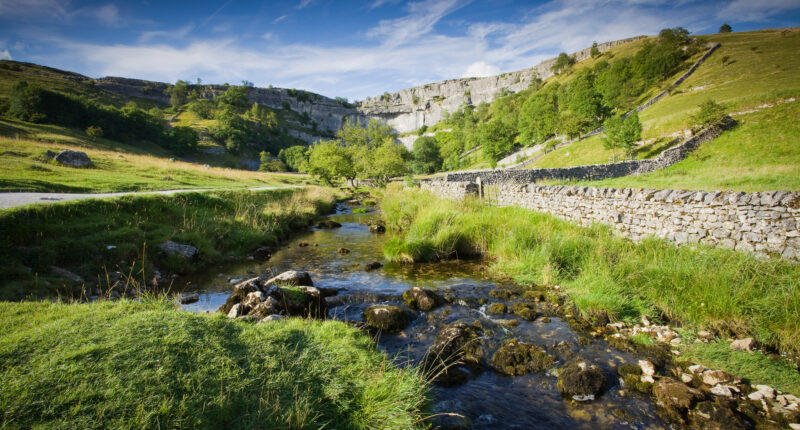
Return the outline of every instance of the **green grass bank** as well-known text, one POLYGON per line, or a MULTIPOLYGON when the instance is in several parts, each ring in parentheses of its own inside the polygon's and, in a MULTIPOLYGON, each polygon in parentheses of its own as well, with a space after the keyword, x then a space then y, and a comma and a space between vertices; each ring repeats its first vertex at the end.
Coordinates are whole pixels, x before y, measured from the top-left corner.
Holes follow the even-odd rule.
POLYGON ((321 322, 294 318, 262 325, 228 319, 223 316, 183 312, 160 300, 140 302, 125 301, 72 304, 33 302, 0 304, 0 415, 3 429, 44 428, 92 428, 290 429, 420 429, 426 401, 426 385, 416 368, 400 369, 390 363, 365 334, 340 322, 321 322))
POLYGON ((472 200, 454 201, 436 198, 422 190, 387 191, 381 205, 388 227, 402 232, 388 243, 383 252, 390 261, 414 262, 481 254, 491 259, 491 268, 496 276, 508 276, 521 285, 559 286, 583 315, 588 316, 598 311, 606 311, 612 319, 633 321, 643 315, 691 328, 712 328, 723 335, 752 335, 758 342, 792 353, 800 352, 800 266, 777 260, 759 260, 747 254, 705 246, 677 248, 666 241, 654 238, 635 243, 614 235, 612 229, 601 225, 582 227, 551 216, 515 207, 496 208, 472 200))
POLYGON ((306 226, 317 216, 329 212, 336 200, 333 189, 311 187, 299 189, 282 189, 259 191, 233 191, 179 194, 170 196, 157 195, 127 196, 110 199, 81 200, 47 205, 34 205, 0 211, 0 276, 4 281, 0 290, 0 299, 10 300, 51 296, 56 293, 73 295, 83 288, 53 273, 51 266, 67 269, 83 277, 89 286, 108 287, 106 274, 118 270, 125 274, 132 273, 141 281, 151 278, 155 268, 167 273, 186 273, 219 261, 244 257, 257 247, 275 245, 293 231, 306 226), (169 240, 198 247, 198 255, 192 260, 165 255, 158 245, 169 240))

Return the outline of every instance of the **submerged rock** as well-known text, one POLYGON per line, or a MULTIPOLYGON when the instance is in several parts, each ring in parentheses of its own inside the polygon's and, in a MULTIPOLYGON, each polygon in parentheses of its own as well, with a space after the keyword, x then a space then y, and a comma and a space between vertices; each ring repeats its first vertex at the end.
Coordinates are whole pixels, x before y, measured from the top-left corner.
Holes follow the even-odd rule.
POLYGON ((537 314, 532 304, 524 303, 514 303, 512 306, 512 312, 515 314, 528 321, 532 321, 536 319, 537 314))
POLYGON ((495 353, 492 357, 490 363, 491 367, 500 373, 511 376, 517 376, 533 372, 540 372, 545 370, 555 362, 555 358, 548 354, 541 348, 534 345, 521 342, 516 339, 511 339, 503 344, 495 353))
POLYGON ((483 356, 482 342, 475 328, 461 321, 457 321, 444 327, 437 335, 432 346, 427 352, 424 366, 425 370, 433 376, 437 382, 447 385, 454 385, 463 383, 480 373, 480 362, 483 356))
POLYGON ((386 229, 384 225, 379 223, 375 223, 377 224, 370 224, 369 227, 369 231, 373 233, 385 233, 386 229))
POLYGON ((181 304, 190 304, 199 301, 199 294, 197 293, 182 293, 177 297, 177 301, 181 304))
POLYGON ((330 219, 319 222, 317 225, 318 228, 328 229, 332 229, 341 227, 342 225, 339 223, 330 219))
POLYGON ((497 315, 501 314, 505 314, 507 311, 507 306, 503 303, 494 303, 488 306, 487 313, 490 314, 497 315))
POLYGON ((663 408, 669 418, 681 422, 685 422, 687 411, 693 408, 696 403, 704 399, 704 394, 700 391, 675 380, 670 378, 663 378, 653 387, 653 393, 659 406, 663 408))
POLYGON ((689 417, 694 427, 699 428, 713 430, 743 430, 750 427, 745 422, 736 412, 735 402, 729 400, 717 399, 713 401, 705 401, 699 402, 695 408, 689 412, 689 417))
POLYGON ((345 255, 350 253, 351 252, 349 249, 342 247, 340 247, 337 252, 341 255, 345 255))
POLYGON ((416 287, 414 287, 403 293, 403 299, 409 307, 423 311, 429 311, 440 305, 444 301, 441 297, 433 291, 416 287))
POLYGON ((396 306, 382 305, 377 305, 369 308, 364 311, 364 318, 368 326, 380 330, 388 332, 396 332, 402 330, 408 323, 408 318, 404 310, 396 306))
POLYGON ((365 264, 364 270, 367 271, 372 271, 380 269, 383 265, 382 263, 376 261, 369 263, 365 264))
POLYGON ((598 366, 582 360, 574 360, 564 365, 559 371, 559 375, 557 383, 557 387, 560 393, 566 397, 571 397, 577 395, 596 395, 600 393, 605 384, 605 378, 603 372, 598 366))

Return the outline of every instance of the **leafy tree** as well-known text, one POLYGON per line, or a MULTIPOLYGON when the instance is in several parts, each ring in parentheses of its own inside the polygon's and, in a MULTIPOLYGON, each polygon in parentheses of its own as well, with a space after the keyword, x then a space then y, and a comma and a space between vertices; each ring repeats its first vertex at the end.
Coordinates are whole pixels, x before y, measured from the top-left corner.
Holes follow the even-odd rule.
POLYGON ((192 101, 188 104, 187 109, 202 119, 210 119, 214 117, 214 111, 215 107, 214 103, 210 100, 203 98, 199 98, 192 101))
POLYGON ((486 123, 478 125, 478 137, 484 155, 492 167, 495 167, 497 163, 503 155, 511 151, 514 146, 515 130, 499 120, 494 119, 486 123))
POLYGON ((597 92, 594 86, 594 78, 591 72, 587 70, 581 72, 566 85, 562 87, 565 103, 560 103, 573 113, 580 117, 582 121, 581 131, 587 131, 597 125, 598 120, 603 116, 604 110, 601 102, 602 98, 597 92))
POLYGON ((421 136, 414 142, 411 154, 412 157, 411 168, 415 174, 428 174, 433 173, 440 169, 443 161, 440 153, 440 149, 437 141, 434 137, 428 136, 421 136))
POLYGON ((240 86, 230 86, 223 94, 218 97, 218 101, 220 104, 238 107, 246 107, 248 103, 248 98, 247 94, 246 87, 240 86))
POLYGON ((186 100, 188 93, 188 82, 182 80, 178 80, 175 84, 169 87, 166 92, 170 97, 170 103, 172 107, 177 108, 184 104, 186 100))
POLYGON ((166 147, 173 152, 179 155, 185 155, 196 151, 198 140, 198 134, 193 128, 185 126, 176 126, 171 129, 168 132, 166 147))
POLYGON ((101 127, 92 125, 86 128, 86 134, 93 140, 95 140, 102 137, 103 135, 103 131, 101 127))
POLYGON ((728 24, 726 23, 719 27, 719 33, 731 33, 732 31, 732 27, 728 24))
POLYGON ((391 142, 385 142, 373 151, 370 162, 359 174, 359 176, 372 180, 379 186, 384 186, 390 178, 395 177, 403 176, 409 173, 407 160, 409 156, 405 146, 391 142))
POLYGON ((453 170, 459 167, 460 156, 464 150, 464 146, 463 139, 459 137, 458 133, 454 131, 449 132, 438 132, 434 136, 438 143, 440 149, 440 153, 443 160, 442 168, 445 170, 453 170))
POLYGON ((549 85, 542 91, 536 92, 523 103, 520 113, 518 123, 518 128, 520 136, 520 140, 522 144, 527 144, 531 142, 540 143, 555 134, 559 116, 559 110, 557 94, 558 94, 559 85, 557 84, 549 85))
POLYGON ((595 43, 594 41, 590 50, 590 55, 592 58, 596 58, 600 56, 601 54, 600 50, 599 50, 597 42, 595 40, 595 43))
POLYGON ((354 180, 356 176, 355 166, 350 152, 337 140, 322 141, 310 147, 309 152, 308 169, 308 173, 316 177, 326 184, 332 184, 333 181, 340 178, 344 178, 350 181, 354 180))
POLYGON ((259 171, 274 172, 283 172, 287 171, 287 167, 284 162, 277 158, 272 156, 269 152, 265 151, 261 151, 259 155, 260 157, 259 171))
POLYGON ((616 161, 616 150, 621 147, 630 158, 636 143, 641 137, 642 128, 636 111, 632 111, 628 116, 624 118, 619 114, 609 117, 604 124, 604 146, 608 149, 612 149, 612 158, 616 161))
POLYGON ((659 33, 659 38, 661 42, 667 44, 675 46, 681 46, 687 44, 689 41, 689 31, 682 27, 676 27, 674 28, 668 28, 662 29, 659 33))
POLYGON ((8 112, 9 116, 25 121, 34 122, 42 122, 48 117, 45 113, 41 112, 39 108, 42 102, 42 89, 35 85, 30 85, 25 81, 19 81, 13 86, 9 96, 9 107, 8 112))
POLYGON ((556 60, 551 69, 554 74, 559 74, 567 69, 572 66, 575 62, 575 58, 563 52, 558 55, 556 60))
POLYGON ((583 131, 587 129, 587 120, 576 114, 570 111, 564 111, 559 115, 558 126, 558 132, 567 136, 568 138, 573 139, 580 137, 583 131))
POLYGON ((300 145, 296 145, 285 149, 281 149, 277 157, 284 162, 291 170, 301 172, 307 171, 308 167, 308 155, 307 153, 308 147, 300 145))
POLYGON ((693 122, 693 130, 696 132, 705 128, 722 120, 726 115, 724 107, 711 99, 708 99, 699 105, 699 111, 690 118, 693 122))

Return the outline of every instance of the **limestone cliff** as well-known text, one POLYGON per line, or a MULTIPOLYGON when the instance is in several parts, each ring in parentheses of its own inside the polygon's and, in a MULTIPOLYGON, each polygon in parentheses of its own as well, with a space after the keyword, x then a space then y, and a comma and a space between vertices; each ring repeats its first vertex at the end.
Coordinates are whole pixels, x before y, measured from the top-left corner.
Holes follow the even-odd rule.
MULTIPOLYGON (((556 59, 552 58, 530 68, 490 77, 453 79, 402 90, 394 93, 368 98, 358 103, 357 107, 366 117, 383 119, 399 133, 404 133, 416 130, 424 125, 431 126, 437 123, 443 118, 444 112, 454 112, 464 103, 476 105, 482 102, 491 102, 499 91, 506 89, 513 93, 526 89, 535 78, 545 79, 552 76, 551 68, 556 59)), ((615 46, 644 38, 645 35, 626 39, 598 44, 598 49, 602 52, 615 46)), ((590 48, 586 48, 573 54, 577 62, 590 57, 590 48)))

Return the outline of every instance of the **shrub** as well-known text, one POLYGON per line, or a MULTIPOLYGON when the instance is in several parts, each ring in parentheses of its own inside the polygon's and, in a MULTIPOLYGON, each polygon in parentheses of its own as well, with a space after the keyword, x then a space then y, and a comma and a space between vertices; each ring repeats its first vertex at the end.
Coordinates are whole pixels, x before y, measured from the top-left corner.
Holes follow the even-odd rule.
POLYGON ((85 131, 88 136, 94 140, 94 139, 101 138, 103 135, 103 131, 101 127, 97 126, 88 126, 85 131))
POLYGON ((723 106, 715 102, 711 99, 709 99, 699 105, 699 109, 698 113, 692 116, 691 119, 693 123, 692 130, 696 132, 720 121, 726 114, 723 106))

